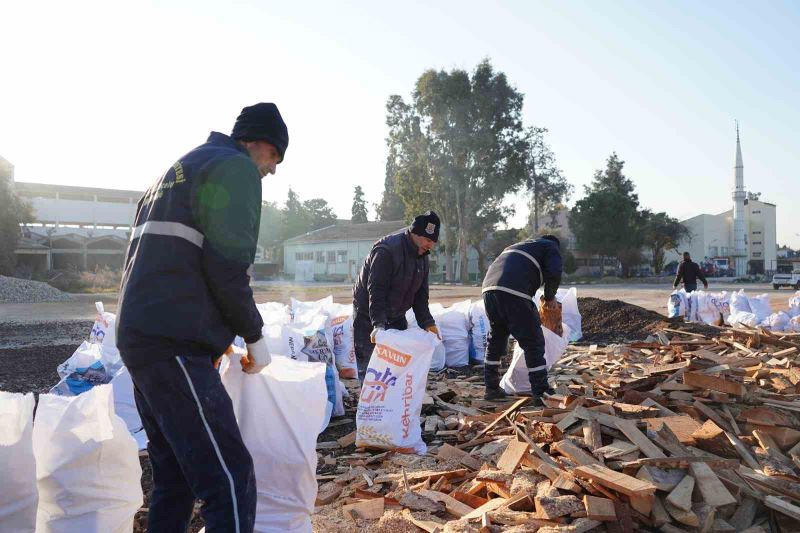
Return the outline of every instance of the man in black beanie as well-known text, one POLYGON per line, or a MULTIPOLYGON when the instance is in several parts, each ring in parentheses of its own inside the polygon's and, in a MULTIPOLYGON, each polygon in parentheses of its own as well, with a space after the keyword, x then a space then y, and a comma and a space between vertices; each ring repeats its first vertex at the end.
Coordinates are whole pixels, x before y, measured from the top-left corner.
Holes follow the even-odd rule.
POLYGON ((428 306, 429 290, 428 280, 429 270, 429 255, 438 240, 441 226, 439 217, 432 210, 416 217, 411 226, 401 232, 389 235, 376 242, 364 263, 353 290, 354 302, 354 341, 359 377, 363 381, 375 343, 375 336, 379 330, 392 329, 405 330, 408 326, 405 313, 413 307, 418 326, 439 336, 439 332, 428 306))
POLYGON ((178 159, 140 199, 125 261, 118 308, 117 345, 133 380, 136 405, 149 440, 148 448, 154 483, 148 514, 148 532, 187 531, 196 498, 203 501, 201 512, 208 532, 253 532, 257 493, 252 459, 242 440, 231 403, 214 363, 229 347, 237 334, 245 340, 248 355, 240 361, 245 373, 258 373, 272 360, 262 335, 263 324, 249 285, 258 234, 262 196, 261 178, 274 173, 288 146, 288 130, 275 104, 262 103, 242 109, 230 136, 213 131, 206 142, 178 159))

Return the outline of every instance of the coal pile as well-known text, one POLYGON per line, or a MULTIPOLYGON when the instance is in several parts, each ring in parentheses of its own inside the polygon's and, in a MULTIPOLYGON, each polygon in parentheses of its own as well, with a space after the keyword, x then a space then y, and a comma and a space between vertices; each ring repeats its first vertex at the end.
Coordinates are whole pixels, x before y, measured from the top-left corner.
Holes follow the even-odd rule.
POLYGON ((578 305, 582 320, 582 328, 583 336, 580 343, 592 343, 603 344, 620 343, 628 341, 643 341, 656 331, 665 328, 677 328, 690 332, 713 336, 719 332, 717 328, 700 324, 692 324, 684 323, 683 318, 671 319, 659 313, 618 300, 603 300, 591 297, 578 298, 578 305))

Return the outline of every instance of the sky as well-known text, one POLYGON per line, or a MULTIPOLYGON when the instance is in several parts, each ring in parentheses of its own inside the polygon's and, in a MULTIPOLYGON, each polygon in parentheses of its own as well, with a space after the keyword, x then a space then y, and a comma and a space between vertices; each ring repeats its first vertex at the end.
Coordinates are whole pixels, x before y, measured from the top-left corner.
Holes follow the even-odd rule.
MULTIPOLYGON (((290 186, 303 200, 322 196, 342 218, 349 218, 354 186, 363 186, 369 206, 380 201, 384 180, 386 149, 385 102, 392 93, 409 98, 415 81, 427 69, 472 69, 487 57, 525 95, 524 122, 549 129, 548 139, 561 169, 576 189, 570 204, 583 195, 583 188, 614 150, 625 162, 625 174, 635 182, 642 206, 683 219, 702 213, 717 213, 730 209, 735 149, 734 119, 740 123, 746 188, 777 205, 778 243, 800 248, 800 211, 793 206, 800 191, 800 32, 800 2, 523 1, 490 3, 473 1, 397 2, 358 1, 316 2, 231 1, 95 2, 1 2, 0 155, 15 165, 17 181, 145 190, 180 156, 205 141, 210 130, 229 133, 241 107, 262 101, 276 102, 289 128, 290 141, 284 162, 263 183, 263 199, 283 204, 290 186)), ((513 197, 518 213, 508 223, 521 226, 527 211, 523 197, 513 197)))

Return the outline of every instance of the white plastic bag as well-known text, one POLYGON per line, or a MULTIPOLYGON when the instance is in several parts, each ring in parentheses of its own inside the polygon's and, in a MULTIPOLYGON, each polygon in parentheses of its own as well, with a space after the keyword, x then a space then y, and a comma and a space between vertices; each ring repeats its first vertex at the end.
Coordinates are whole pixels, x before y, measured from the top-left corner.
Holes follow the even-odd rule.
MULTIPOLYGON (((446 350, 443 342, 437 343, 432 356, 429 370, 433 372, 438 372, 444 369, 446 362, 446 350)), ((406 318, 408 325, 408 330, 412 330, 421 331, 412 308, 406 312, 406 318)), ((428 306, 432 316, 435 314, 440 314, 444 312, 444 308, 441 304, 435 303, 428 306)))
POLYGON ((134 389, 133 383, 127 367, 122 367, 115 375, 111 381, 113 392, 115 413, 124 421, 130 433, 136 441, 139 450, 146 449, 148 440, 135 402, 134 389))
MULTIPOLYGON (((500 385, 508 394, 529 393, 531 389, 527 366, 522 348, 517 344, 515 348, 511 364, 500 381, 500 385)), ((569 326, 562 323, 563 331, 563 335, 559 336, 547 328, 542 327, 545 340, 545 358, 548 370, 563 354, 566 350, 569 340, 570 335, 569 326)))
POLYGON ((276 302, 266 302, 268 303, 257 304, 256 307, 260 314, 265 325, 283 325, 288 324, 291 320, 289 309, 286 305, 276 302))
POLYGON ((313 315, 322 313, 327 315, 327 310, 333 303, 333 299, 332 295, 331 295, 316 301, 300 301, 293 298, 290 299, 291 309, 290 307, 292 321, 303 320, 303 316, 313 315))
POLYGON ((731 294, 726 291, 721 292, 716 294, 715 303, 720 314, 723 321, 718 325, 723 325, 728 322, 728 318, 731 312, 730 303, 731 294))
POLYGON ((489 320, 485 310, 485 306, 482 299, 472 303, 470 307, 470 329, 472 348, 473 348, 472 359, 480 363, 484 361, 487 342, 487 338, 489 331, 489 320))
POLYGON ((743 289, 741 289, 737 292, 733 292, 730 297, 730 310, 731 314, 742 312, 752 313, 752 310, 748 298, 745 294, 743 289))
POLYGON ((143 496, 140 482, 141 474, 137 444, 128 432, 124 422, 115 415, 111 386, 99 385, 73 398, 47 394, 40 395, 33 430, 33 448, 35 457, 39 498, 36 533, 83 532, 131 533, 134 516, 142 504, 143 496))
POLYGON ((789 307, 787 312, 791 317, 795 317, 800 316, 800 291, 798 291, 788 300, 789 307))
POLYGON ((672 318, 685 317, 687 312, 686 297, 685 290, 681 289, 679 290, 674 290, 670 295, 667 302, 668 318, 672 318))
POLYGON ((101 345, 104 356, 109 360, 120 359, 119 351, 116 345, 116 330, 115 326, 116 314, 105 312, 103 303, 99 301, 94 304, 98 313, 90 333, 90 342, 101 345))
POLYGON ((791 319, 789 326, 792 332, 800 332, 800 315, 797 315, 791 319))
POLYGON ((751 308, 751 312, 756 315, 759 321, 763 321, 772 314, 769 298, 769 294, 765 293, 758 296, 749 297, 749 303, 751 308))
POLYGON ((421 437, 420 415, 426 388, 428 371, 434 349, 440 342, 434 334, 417 329, 411 329, 403 331, 395 330, 378 331, 376 346, 370 358, 358 405, 356 421, 357 427, 356 446, 395 450, 405 453, 425 454, 427 448, 421 437))
POLYGON ((34 403, 33 393, 23 394, 0 392, 0 477, 2 484, 0 491, 0 531, 31 533, 35 532, 38 496, 36 477, 36 467, 33 450, 32 435, 34 403))
MULTIPOLYGON (((556 293, 556 300, 562 305, 562 323, 566 324, 570 329, 571 333, 568 341, 578 341, 582 336, 582 318, 579 311, 577 296, 577 289, 573 287, 568 289, 564 288, 559 288, 556 293)), ((539 288, 535 294, 533 300, 535 306, 539 309, 541 298, 544 294, 544 288, 539 288)))
POLYGON ((698 315, 698 291, 694 291, 687 294, 686 300, 687 302, 687 313, 685 317, 685 321, 690 322, 696 322, 699 320, 698 315))
POLYGON ((721 315, 717 301, 717 296, 716 294, 703 291, 696 291, 696 303, 697 301, 696 312, 697 320, 709 325, 722 325, 721 320, 721 315))
POLYGON ((332 332, 335 361, 341 378, 352 379, 357 378, 357 364, 354 345, 353 316, 353 305, 332 304, 329 308, 330 326, 332 332))
POLYGON ((109 350, 103 348, 101 344, 91 343, 84 341, 70 358, 57 367, 57 373, 63 379, 51 389, 49 393, 65 396, 75 396, 87 391, 97 385, 110 383, 116 373, 123 365, 118 353, 108 358, 109 350))
POLYGON ((285 357, 278 357, 257 375, 245 375, 238 363, 223 362, 222 381, 231 399, 243 440, 253 458, 257 490, 255 532, 272 532, 311 533, 311 518, 317 493, 316 469, 317 465, 316 443, 318 434, 324 422, 327 400, 325 378, 326 366, 320 363, 298 362, 285 357))
POLYGON ((761 327, 762 326, 776 332, 783 332, 791 330, 791 318, 787 313, 780 311, 782 312, 774 313, 761 322, 761 327))
POLYGON ((743 311, 731 312, 727 322, 732 326, 743 325, 743 326, 756 327, 759 323, 758 317, 754 314, 749 312, 743 311))
POLYGON ((467 300, 454 304, 438 313, 433 315, 444 344, 446 356, 446 366, 450 368, 456 368, 468 366, 469 362, 469 316, 471 301, 467 300))

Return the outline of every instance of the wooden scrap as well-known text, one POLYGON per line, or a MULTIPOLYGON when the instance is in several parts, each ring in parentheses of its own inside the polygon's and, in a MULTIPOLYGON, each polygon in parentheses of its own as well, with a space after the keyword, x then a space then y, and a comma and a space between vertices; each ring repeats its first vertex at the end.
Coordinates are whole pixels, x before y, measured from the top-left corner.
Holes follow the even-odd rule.
POLYGON ((769 495, 764 498, 764 505, 769 508, 779 512, 796 520, 800 520, 800 507, 797 506, 777 497, 769 495))
POLYGON ((636 476, 637 478, 650 483, 656 486, 657 490, 668 492, 674 489, 678 484, 685 477, 685 473, 679 469, 665 469, 649 465, 643 465, 639 470, 636 476))
POLYGON ((356 503, 342 506, 342 510, 345 516, 349 516, 353 519, 358 518, 370 520, 374 520, 378 519, 383 515, 385 508, 385 501, 383 497, 370 499, 356 503))
POLYGON ((597 497, 588 495, 584 495, 583 502, 586 512, 587 518, 603 522, 610 521, 615 521, 617 518, 614 503, 611 499, 597 497))
POLYGON ((415 518, 409 509, 404 509, 402 515, 404 519, 405 519, 417 527, 428 533, 438 533, 443 530, 443 526, 437 522, 426 520, 422 520, 415 518))
POLYGON ((667 424, 673 432, 678 438, 681 443, 689 445, 694 445, 694 440, 691 435, 700 425, 696 420, 689 416, 685 415, 676 415, 672 416, 666 416, 658 418, 648 418, 644 420, 649 430, 657 431, 662 425, 667 424))
POLYGON ((669 494, 666 499, 666 502, 673 506, 685 511, 691 511, 692 503, 692 493, 695 483, 693 476, 686 475, 675 487, 669 494))
POLYGON ((445 442, 437 451, 437 458, 445 460, 450 459, 456 459, 463 465, 473 470, 479 470, 482 464, 481 461, 476 458, 465 451, 457 448, 445 442))
POLYGON ((423 496, 434 501, 444 504, 447 511, 451 514, 460 518, 471 513, 474 509, 450 496, 450 495, 435 491, 429 490, 421 490, 417 492, 423 496))
POLYGON ((404 507, 412 510, 428 512, 434 514, 445 512, 446 508, 444 503, 434 500, 416 492, 410 491, 406 491, 399 501, 399 504, 404 507))
POLYGON ((472 441, 474 441, 482 437, 497 425, 498 423, 517 410, 530 400, 530 398, 521 398, 515 402, 504 411, 497 416, 494 421, 489 424, 482 430, 478 433, 472 441))
POLYGON ((588 448, 594 452, 603 446, 602 441, 602 436, 599 423, 595 419, 590 421, 583 421, 582 427, 584 439, 588 448))
POLYGON ((337 438, 337 442, 341 448, 345 448, 356 443, 356 431, 354 431, 338 439, 337 438))
POLYGON ((737 503, 736 499, 719 479, 709 465, 704 462, 695 462, 690 464, 690 471, 703 497, 705 503, 713 507, 720 507, 732 504, 737 503))
POLYGON ((725 378, 706 375, 698 372, 685 372, 683 376, 683 382, 687 385, 700 389, 707 390, 711 390, 742 396, 746 393, 746 388, 740 383, 724 379, 725 378))
POLYGON ((536 507, 537 516, 541 518, 553 519, 568 515, 585 509, 582 501, 575 496, 569 495, 570 496, 548 497, 536 497, 534 500, 536 507))
POLYGON ((726 437, 734 448, 734 449, 739 456, 750 468, 759 469, 760 467, 759 463, 753 458, 748 447, 744 445, 740 439, 734 435, 728 432, 725 432, 726 437))
POLYGON ((344 486, 334 482, 328 482, 319 487, 316 500, 315 505, 319 506, 328 504, 335 500, 344 490, 344 486))
POLYGON ((730 431, 732 428, 729 423, 724 420, 719 414, 698 400, 695 400, 692 406, 707 418, 714 421, 718 426, 730 431))
POLYGON ((625 474, 614 471, 600 465, 584 465, 575 468, 573 474, 578 477, 583 479, 587 479, 629 496, 639 493, 653 493, 656 489, 654 485, 625 474))
POLYGON ((789 458, 784 455, 775 441, 768 433, 762 430, 753 430, 752 434, 758 441, 761 446, 770 456, 782 461, 790 462, 789 458))
POLYGON ((562 455, 567 457, 577 464, 581 465, 600 464, 600 462, 594 457, 581 449, 570 441, 566 440, 562 440, 551 445, 551 449, 562 455))
POLYGON ((503 506, 507 503, 507 499, 503 498, 495 498, 489 500, 486 504, 461 517, 464 520, 472 520, 480 517, 485 513, 498 509, 503 506))
POLYGON ((668 513, 676 520, 682 524, 696 528, 700 525, 699 519, 693 511, 686 511, 674 506, 667 501, 665 501, 664 506, 668 513))
POLYGON ((515 440, 511 440, 503 453, 497 461, 497 466, 499 470, 508 474, 513 473, 518 467, 524 456, 527 454, 530 447, 528 443, 515 440))
POLYGON ((711 419, 709 419, 691 435, 695 439, 697 447, 714 454, 727 457, 737 457, 737 452, 726 435, 726 431, 721 428, 711 419))
POLYGON ((751 526, 758 510, 758 502, 753 498, 745 497, 732 516, 728 521, 735 529, 737 531, 743 531, 751 526))
POLYGON ((662 458, 666 457, 664 453, 637 428, 635 422, 628 420, 621 420, 616 423, 618 429, 634 444, 648 457, 653 458, 662 458))

